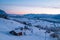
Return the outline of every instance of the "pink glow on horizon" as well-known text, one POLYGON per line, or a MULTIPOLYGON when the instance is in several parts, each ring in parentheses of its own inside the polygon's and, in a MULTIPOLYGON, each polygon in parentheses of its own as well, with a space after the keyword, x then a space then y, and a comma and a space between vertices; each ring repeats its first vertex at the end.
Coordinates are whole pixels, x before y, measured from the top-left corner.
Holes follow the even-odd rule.
POLYGON ((9 14, 26 14, 28 12, 24 12, 12 11, 5 11, 9 14))
POLYGON ((31 13, 38 14, 60 14, 60 9, 53 8, 49 8, 37 7, 22 7, 24 8, 20 7, 22 8, 18 7, 17 8, 15 7, 14 9, 14 7, 11 9, 6 11, 7 13, 14 14, 27 14, 31 13))

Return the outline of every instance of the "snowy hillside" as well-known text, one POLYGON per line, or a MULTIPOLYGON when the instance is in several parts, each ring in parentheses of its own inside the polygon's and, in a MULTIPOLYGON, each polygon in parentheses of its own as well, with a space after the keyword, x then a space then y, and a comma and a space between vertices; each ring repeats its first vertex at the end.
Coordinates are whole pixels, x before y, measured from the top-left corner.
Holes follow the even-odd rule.
POLYGON ((0 18, 0 40, 15 40, 11 38, 14 36, 11 37, 11 35, 9 35, 9 31, 10 31, 18 27, 23 27, 24 25, 11 20, 7 20, 2 18, 0 18))
POLYGON ((40 14, 35 15, 37 14, 34 15, 34 14, 29 15, 31 14, 23 15, 16 15, 12 14, 14 15, 10 14, 5 14, 7 13, 2 10, 0 10, 0 40, 60 40, 60 20, 59 19, 55 19, 53 18, 57 16, 53 15, 49 15, 45 14, 47 15, 43 14, 39 15, 40 14), (43 18, 43 16, 44 16, 44 17, 43 18))
MULTIPOLYGON (((28 30, 26 31, 27 35, 17 36, 16 36, 9 34, 9 31, 14 30, 16 28, 20 27, 24 27, 25 25, 15 21, 5 19, 1 18, 0 19, 0 40, 56 40, 56 39, 49 36, 51 34, 46 33, 45 34, 46 30, 41 30, 43 29, 40 30, 36 27, 32 26, 33 32, 34 33, 30 33, 28 30)), ((30 20, 33 21, 35 20, 30 20)), ((25 20, 27 20, 26 18, 25 20)))

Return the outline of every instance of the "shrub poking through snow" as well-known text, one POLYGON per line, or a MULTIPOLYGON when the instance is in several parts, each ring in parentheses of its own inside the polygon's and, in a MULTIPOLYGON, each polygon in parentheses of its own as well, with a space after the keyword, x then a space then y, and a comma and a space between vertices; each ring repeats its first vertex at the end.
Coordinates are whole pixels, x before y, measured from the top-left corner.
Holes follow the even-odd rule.
POLYGON ((18 32, 18 33, 13 30, 9 32, 11 34, 17 36, 21 36, 22 34, 22 32, 18 32))
MULTIPOLYGON (((18 28, 14 28, 16 29, 9 32, 9 33, 13 35, 20 36, 24 35, 28 35, 28 33, 26 32, 31 32, 31 30, 28 26, 24 26, 24 28, 22 27, 18 28)), ((31 33, 29 33, 29 34, 30 34, 31 33)))
POLYGON ((54 38, 59 38, 59 35, 54 33, 53 32, 50 36, 54 38))
POLYGON ((9 33, 16 36, 19 36, 23 35, 23 28, 22 27, 20 28, 14 28, 16 29, 9 32, 9 33))
POLYGON ((13 29, 12 31, 8 32, 13 35, 17 35, 17 34, 13 29))
POLYGON ((46 30, 46 33, 50 33, 51 31, 50 30, 46 30))

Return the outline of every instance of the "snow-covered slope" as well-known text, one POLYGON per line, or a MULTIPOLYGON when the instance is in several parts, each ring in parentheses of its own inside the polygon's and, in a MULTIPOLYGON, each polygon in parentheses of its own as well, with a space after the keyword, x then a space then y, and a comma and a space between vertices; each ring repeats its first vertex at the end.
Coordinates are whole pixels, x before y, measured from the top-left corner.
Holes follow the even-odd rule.
MULTIPOLYGON (((9 31, 10 31, 18 27, 24 27, 24 24, 19 23, 14 21, 1 18, 0 19, 0 40, 46 40, 44 39, 49 40, 55 40, 55 39, 50 37, 48 33, 45 33, 45 30, 40 29, 42 30, 40 30, 37 28, 33 26, 32 25, 33 33, 29 35, 18 36, 14 36, 10 34, 9 35, 9 31), (45 36, 45 34, 46 34, 46 35, 45 36)), ((27 29, 26 33, 28 34, 29 32, 27 29)))
POLYGON ((11 30, 17 27, 23 27, 24 25, 14 21, 1 18, 0 19, 0 29, 3 28, 3 30, 7 30, 11 30), (5 29, 5 28, 6 28, 7 29, 5 29))
POLYGON ((0 18, 0 40, 14 40, 16 39, 12 38, 14 36, 9 35, 9 31, 14 30, 14 29, 19 27, 23 27, 24 25, 11 20, 7 20, 7 19, 0 18))

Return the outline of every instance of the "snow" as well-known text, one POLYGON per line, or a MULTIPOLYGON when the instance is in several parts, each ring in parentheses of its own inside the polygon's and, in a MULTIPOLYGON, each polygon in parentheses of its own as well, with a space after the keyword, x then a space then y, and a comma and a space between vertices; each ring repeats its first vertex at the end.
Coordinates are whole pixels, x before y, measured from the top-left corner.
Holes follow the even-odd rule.
MULTIPOLYGON (((32 34, 30 30, 26 30, 26 33, 27 35, 23 35, 23 36, 14 36, 14 35, 9 34, 9 31, 14 30, 15 28, 18 28, 18 27, 24 27, 26 25, 19 23, 12 20, 7 20, 7 19, 0 18, 0 40, 45 40, 46 39, 46 40, 56 40, 56 39, 52 38, 49 36, 51 34, 45 33, 46 32, 46 30, 41 29, 40 30, 39 29, 33 26, 31 28, 33 29, 33 33, 32 34), (45 36, 47 37, 45 38, 45 36)), ((24 20, 25 22, 27 19, 24 18, 23 20, 20 20, 20 21, 23 21, 24 20), (24 19, 25 19, 25 20, 24 19)), ((33 20, 31 20, 32 22, 31 23, 33 22, 35 24, 33 20)), ((40 24, 39 22, 38 24, 40 24)), ((19 30, 17 32, 19 32, 19 30)), ((41 24, 42 25, 43 23, 41 24)))

